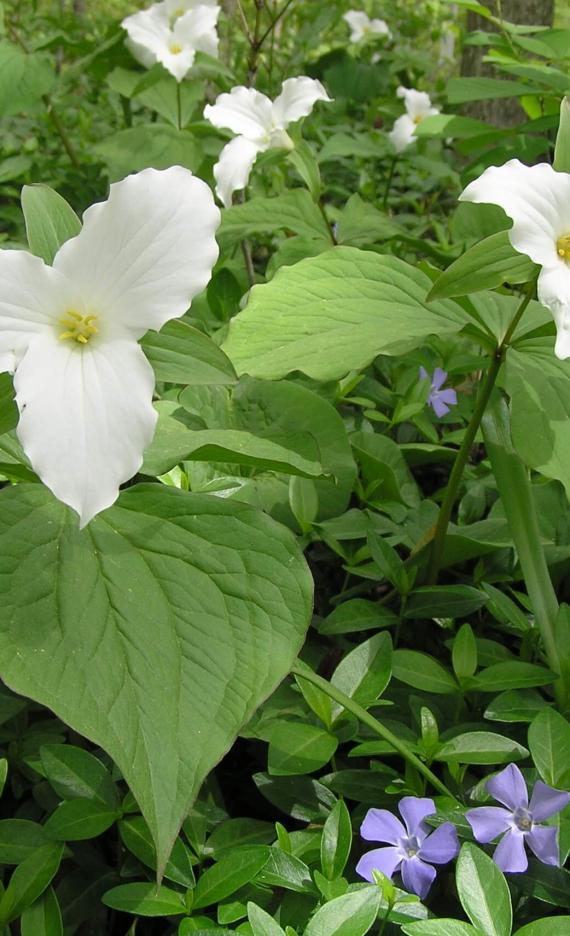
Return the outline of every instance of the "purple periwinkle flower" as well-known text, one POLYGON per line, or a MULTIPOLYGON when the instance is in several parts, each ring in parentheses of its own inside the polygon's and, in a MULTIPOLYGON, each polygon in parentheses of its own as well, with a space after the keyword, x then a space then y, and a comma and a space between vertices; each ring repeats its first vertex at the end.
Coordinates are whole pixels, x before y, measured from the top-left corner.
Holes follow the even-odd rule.
MULTIPOLYGON (((451 388, 442 390, 441 388, 447 379, 448 373, 441 368, 436 367, 431 378, 431 391, 428 399, 428 403, 432 408, 438 418, 442 418, 450 411, 450 407, 457 404, 457 395, 455 390, 451 388)), ((430 379, 426 369, 422 366, 419 370, 421 380, 430 379)))
POLYGON ((530 802, 524 777, 517 765, 511 764, 486 782, 486 790, 505 807, 478 807, 467 811, 465 815, 472 828, 475 839, 481 843, 487 843, 502 835, 493 855, 495 862, 504 872, 519 873, 526 871, 528 863, 525 847, 525 841, 540 861, 548 865, 559 866, 560 861, 556 827, 540 824, 545 820, 559 812, 570 802, 570 794, 553 788, 539 780, 535 784, 530 802))
POLYGON ((390 879, 399 869, 405 889, 424 899, 436 876, 436 871, 432 864, 444 864, 456 857, 459 847, 456 829, 451 822, 445 822, 432 832, 424 819, 437 813, 433 799, 409 796, 401 798, 398 808, 405 824, 386 809, 369 809, 360 828, 361 836, 368 841, 386 842, 389 846, 368 851, 356 865, 356 872, 370 882, 374 881, 373 870, 381 871, 390 879))

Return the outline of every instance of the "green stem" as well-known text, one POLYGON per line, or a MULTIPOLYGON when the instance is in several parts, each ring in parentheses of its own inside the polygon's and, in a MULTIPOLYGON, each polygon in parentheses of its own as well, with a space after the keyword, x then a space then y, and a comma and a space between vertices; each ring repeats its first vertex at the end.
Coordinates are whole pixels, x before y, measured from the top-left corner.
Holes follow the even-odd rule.
POLYGON ((318 675, 299 659, 292 667, 292 673, 302 678, 316 686, 353 715, 380 737, 387 742, 441 794, 457 802, 453 794, 425 764, 409 749, 406 743, 402 741, 380 722, 356 702, 329 682, 318 675))
POLYGON ((182 131, 182 111, 181 88, 181 83, 177 81, 177 119, 178 129, 182 131))
POLYGON ((445 538, 459 487, 475 438, 502 365, 506 351, 516 328, 533 295, 534 280, 526 293, 502 340, 494 353, 487 371, 479 386, 475 407, 470 421, 466 429, 461 446, 454 462, 440 510, 430 553, 426 577, 426 584, 431 585, 437 582, 444 549, 445 538))
POLYGON ((393 156, 390 166, 383 196, 382 207, 384 211, 387 209, 388 203, 388 199, 390 192, 392 182, 396 165, 398 160, 398 156, 393 156))
POLYGON ((78 169, 81 167, 81 163, 64 127, 60 117, 53 104, 47 95, 41 96, 46 108, 49 116, 54 127, 60 138, 66 152, 73 166, 78 169))
MULTIPOLYGON (((491 462, 513 542, 516 550, 537 625, 540 631, 548 664, 552 671, 560 675, 566 670, 561 664, 555 633, 555 625, 559 608, 541 543, 541 536, 528 471, 514 450, 511 439, 509 414, 506 402, 497 395, 485 416, 483 426, 486 447, 491 462)), ((567 703, 570 689, 562 676, 554 685, 555 696, 563 712, 567 703)))

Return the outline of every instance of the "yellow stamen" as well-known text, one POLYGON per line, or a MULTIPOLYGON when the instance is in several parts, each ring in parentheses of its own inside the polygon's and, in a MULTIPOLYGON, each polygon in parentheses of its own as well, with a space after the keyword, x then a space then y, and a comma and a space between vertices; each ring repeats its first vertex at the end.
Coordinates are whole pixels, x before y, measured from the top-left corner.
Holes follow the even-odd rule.
POLYGON ((424 119, 422 115, 418 115, 413 118, 413 121, 416 126, 417 125, 424 119))
POLYGON ((82 345, 87 344, 92 337, 98 333, 98 328, 94 323, 97 319, 97 315, 83 315, 75 310, 71 309, 65 312, 63 317, 59 321, 65 330, 59 335, 59 340, 73 340, 82 345))
POLYGON ((570 232, 561 236, 557 239, 556 246, 557 252, 559 257, 564 260, 568 263, 570 263, 570 232))
POLYGON ((183 48, 180 44, 176 43, 172 43, 169 47, 170 54, 177 55, 183 52, 183 48))

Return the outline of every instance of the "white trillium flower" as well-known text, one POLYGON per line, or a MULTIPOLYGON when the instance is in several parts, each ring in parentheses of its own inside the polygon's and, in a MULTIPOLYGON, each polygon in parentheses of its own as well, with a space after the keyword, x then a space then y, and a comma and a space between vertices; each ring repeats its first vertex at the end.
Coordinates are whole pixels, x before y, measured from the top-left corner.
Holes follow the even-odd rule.
POLYGON ((485 170, 480 177, 468 185, 460 197, 461 201, 493 204, 502 208, 513 223, 508 233, 513 248, 541 266, 537 287, 539 300, 552 313, 557 329, 555 355, 562 360, 570 357, 570 173, 558 172, 549 164, 543 163, 529 167, 514 159, 499 167, 491 167, 485 170))
POLYGON ((252 88, 241 86, 233 88, 231 92, 221 94, 213 105, 206 105, 203 116, 216 127, 227 129, 238 135, 224 147, 214 168, 217 195, 227 208, 231 205, 233 192, 246 187, 254 161, 259 153, 275 148, 293 149, 294 145, 286 130, 290 124, 308 115, 317 101, 331 101, 320 81, 303 76, 284 80, 281 93, 273 102, 264 94, 252 88))
POLYGON ((406 112, 395 121, 393 129, 389 132, 389 137, 397 153, 401 153, 410 145, 416 141, 415 131, 418 124, 426 117, 438 114, 439 110, 432 106, 429 94, 414 89, 410 89, 400 86, 397 90, 397 96, 404 99, 406 112))
POLYGON ((391 33, 387 24, 384 20, 376 18, 371 20, 364 11, 353 11, 355 10, 344 13, 343 18, 348 25, 351 31, 350 40, 354 43, 359 43, 364 39, 375 35, 380 36, 390 37, 391 33))
POLYGON ((218 5, 207 5, 202 3, 173 18, 166 8, 165 4, 158 4, 148 9, 132 15, 123 20, 122 25, 128 35, 127 45, 135 58, 147 68, 159 62, 180 82, 187 74, 194 62, 196 52, 201 51, 215 57, 218 53, 218 39, 216 27, 220 9, 218 5))
POLYGON ((208 185, 180 166, 162 171, 147 169, 111 186, 109 199, 86 210, 81 234, 67 241, 56 254, 52 267, 23 250, 0 250, 0 363, 3 369, 13 371, 16 400, 20 414, 17 435, 34 470, 55 496, 79 513, 81 527, 116 500, 120 486, 140 469, 144 450, 153 437, 157 416, 152 404, 154 373, 137 341, 150 329, 159 330, 168 320, 184 315, 194 297, 206 287, 218 254, 215 232, 221 218, 208 185))

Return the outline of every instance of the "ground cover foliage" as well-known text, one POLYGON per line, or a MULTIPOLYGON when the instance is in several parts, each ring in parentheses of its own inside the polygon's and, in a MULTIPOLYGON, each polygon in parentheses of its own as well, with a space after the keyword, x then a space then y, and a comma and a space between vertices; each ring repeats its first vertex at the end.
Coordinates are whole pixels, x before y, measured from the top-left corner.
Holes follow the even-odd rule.
POLYGON ((22 2, 0 4, 0 479, 0 781, 0 933, 27 936, 133 936, 243 933, 247 936, 568 936, 570 925, 570 608, 567 602, 570 565, 570 346, 570 31, 564 26, 523 26, 501 20, 493 4, 270 0, 161 4, 150 35, 136 3, 22 2), (75 296, 55 312, 59 332, 51 350, 40 316, 64 274, 95 298, 82 307, 75 296), (471 104, 494 99, 520 102, 519 122, 505 129, 472 116, 471 104), (463 43, 482 47, 494 77, 465 77, 458 67, 463 43), (466 11, 478 12, 487 28, 466 34, 466 11))

